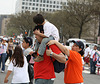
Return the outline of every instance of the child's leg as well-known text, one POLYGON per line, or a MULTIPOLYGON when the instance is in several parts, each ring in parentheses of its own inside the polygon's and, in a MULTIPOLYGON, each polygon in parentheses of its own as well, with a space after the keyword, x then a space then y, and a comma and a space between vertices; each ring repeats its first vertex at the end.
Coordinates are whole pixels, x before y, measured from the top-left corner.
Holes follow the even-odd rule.
POLYGON ((43 39, 39 47, 38 54, 39 52, 39 56, 43 57, 46 47, 47 42, 51 41, 49 40, 54 40, 54 38, 55 37, 51 36, 47 38, 43 38, 43 39))
POLYGON ((38 49, 40 44, 39 45, 38 40, 36 40, 35 47, 35 53, 38 49))

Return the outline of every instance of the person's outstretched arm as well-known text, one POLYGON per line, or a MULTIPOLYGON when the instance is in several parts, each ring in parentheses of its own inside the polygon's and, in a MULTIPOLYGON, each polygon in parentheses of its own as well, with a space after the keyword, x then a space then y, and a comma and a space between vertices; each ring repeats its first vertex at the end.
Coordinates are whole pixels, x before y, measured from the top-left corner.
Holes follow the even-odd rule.
POLYGON ((53 52, 52 52, 51 48, 47 50, 46 51, 47 56, 50 56, 51 52, 52 54, 51 58, 52 57, 56 59, 56 60, 62 63, 65 63, 66 61, 66 59, 63 53, 57 54, 53 52))
POLYGON ((8 83, 8 78, 12 71, 9 71, 9 69, 4 80, 4 83, 8 83))
POLYGON ((49 46, 53 44, 56 44, 62 52, 68 56, 69 56, 69 49, 68 49, 63 45, 57 41, 56 40, 52 40, 48 42, 47 45, 49 46))

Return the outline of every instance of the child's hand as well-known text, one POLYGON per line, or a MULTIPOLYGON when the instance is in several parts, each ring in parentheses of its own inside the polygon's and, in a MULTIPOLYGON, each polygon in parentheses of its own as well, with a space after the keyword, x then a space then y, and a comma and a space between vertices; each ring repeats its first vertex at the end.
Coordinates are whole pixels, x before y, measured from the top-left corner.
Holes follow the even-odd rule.
POLYGON ((39 34, 40 32, 40 31, 36 29, 33 33, 35 34, 39 34))
POLYGON ((51 40, 46 44, 49 46, 53 44, 55 44, 55 40, 51 40))
POLYGON ((50 47, 48 50, 46 50, 47 57, 48 55, 49 57, 52 51, 50 47))

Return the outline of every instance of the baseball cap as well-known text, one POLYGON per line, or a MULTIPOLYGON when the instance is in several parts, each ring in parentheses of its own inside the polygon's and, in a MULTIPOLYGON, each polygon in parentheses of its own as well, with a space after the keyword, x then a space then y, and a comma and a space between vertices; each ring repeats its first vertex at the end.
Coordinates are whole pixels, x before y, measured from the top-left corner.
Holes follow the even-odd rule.
POLYGON ((72 42, 77 44, 79 47, 80 48, 83 50, 84 49, 84 45, 82 41, 75 41, 73 40, 72 42))
POLYGON ((32 38, 30 37, 24 37, 25 42, 30 44, 29 45, 29 46, 33 44, 32 38))

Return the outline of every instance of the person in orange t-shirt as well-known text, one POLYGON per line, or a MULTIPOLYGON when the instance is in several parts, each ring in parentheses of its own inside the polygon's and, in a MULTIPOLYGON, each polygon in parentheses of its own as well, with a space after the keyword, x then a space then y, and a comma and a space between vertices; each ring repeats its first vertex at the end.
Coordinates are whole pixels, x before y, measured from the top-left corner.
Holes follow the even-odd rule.
POLYGON ((68 56, 68 61, 66 61, 65 65, 64 76, 64 80, 65 84, 83 84, 83 79, 82 72, 83 68, 82 59, 81 57, 84 53, 83 48, 84 50, 84 46, 83 42, 79 41, 71 41, 75 43, 74 44, 72 47, 72 50, 67 49, 67 48, 60 43, 54 40, 52 40, 48 42, 47 45, 49 46, 53 44, 56 44, 62 52, 68 56))

